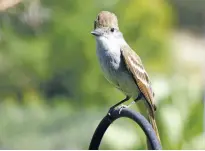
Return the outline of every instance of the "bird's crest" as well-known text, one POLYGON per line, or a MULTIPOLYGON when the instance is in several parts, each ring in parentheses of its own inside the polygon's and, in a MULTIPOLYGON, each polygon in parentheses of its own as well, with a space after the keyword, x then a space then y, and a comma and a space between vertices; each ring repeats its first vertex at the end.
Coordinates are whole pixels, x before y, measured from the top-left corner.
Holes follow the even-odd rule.
POLYGON ((115 14, 108 11, 101 11, 98 15, 95 21, 94 22, 94 29, 104 27, 110 27, 114 28, 119 29, 118 24, 117 16, 115 14))

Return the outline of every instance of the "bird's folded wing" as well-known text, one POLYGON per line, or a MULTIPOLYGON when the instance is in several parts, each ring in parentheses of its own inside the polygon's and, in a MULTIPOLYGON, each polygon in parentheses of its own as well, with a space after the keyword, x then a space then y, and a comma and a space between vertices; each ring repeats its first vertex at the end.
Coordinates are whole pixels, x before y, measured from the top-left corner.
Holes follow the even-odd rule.
POLYGON ((142 64, 140 57, 128 46, 124 46, 122 47, 121 48, 122 58, 123 58, 127 68, 130 73, 131 73, 134 80, 136 84, 146 100, 148 104, 153 111, 157 109, 156 108, 154 104, 154 94, 151 87, 151 82, 150 84, 149 78, 142 64))

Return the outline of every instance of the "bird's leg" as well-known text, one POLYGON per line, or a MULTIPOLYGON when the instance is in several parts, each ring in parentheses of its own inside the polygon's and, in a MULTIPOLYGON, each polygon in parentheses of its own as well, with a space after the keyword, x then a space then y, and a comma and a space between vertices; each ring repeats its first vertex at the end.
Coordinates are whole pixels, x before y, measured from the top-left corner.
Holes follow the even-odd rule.
POLYGON ((133 103, 134 105, 137 101, 141 100, 143 96, 142 93, 139 93, 138 97, 127 106, 130 107, 133 103))
POLYGON ((126 98, 114 105, 110 108, 109 113, 116 107, 125 102, 129 100, 131 98, 128 96, 126 96, 126 98))

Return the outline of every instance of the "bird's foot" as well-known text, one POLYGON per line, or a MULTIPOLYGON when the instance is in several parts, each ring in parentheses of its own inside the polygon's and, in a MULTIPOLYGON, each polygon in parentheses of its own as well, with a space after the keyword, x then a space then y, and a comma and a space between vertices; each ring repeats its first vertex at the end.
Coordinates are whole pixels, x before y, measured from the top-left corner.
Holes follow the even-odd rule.
POLYGON ((128 96, 126 96, 126 98, 114 105, 109 109, 108 114, 110 116, 112 112, 116 107, 129 100, 131 98, 128 96))
POLYGON ((120 109, 119 110, 119 114, 121 114, 122 109, 127 108, 130 106, 124 105, 123 104, 119 107, 120 109))
POLYGON ((136 101, 132 101, 128 106, 129 107, 136 103, 136 101))

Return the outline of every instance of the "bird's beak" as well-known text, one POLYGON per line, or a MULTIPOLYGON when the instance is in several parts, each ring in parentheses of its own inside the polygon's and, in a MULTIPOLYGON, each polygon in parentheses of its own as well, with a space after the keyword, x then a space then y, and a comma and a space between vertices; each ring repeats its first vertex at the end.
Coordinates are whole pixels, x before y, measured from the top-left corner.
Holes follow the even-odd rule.
POLYGON ((102 34, 101 30, 100 29, 96 29, 92 31, 91 34, 95 36, 101 36, 102 34))

